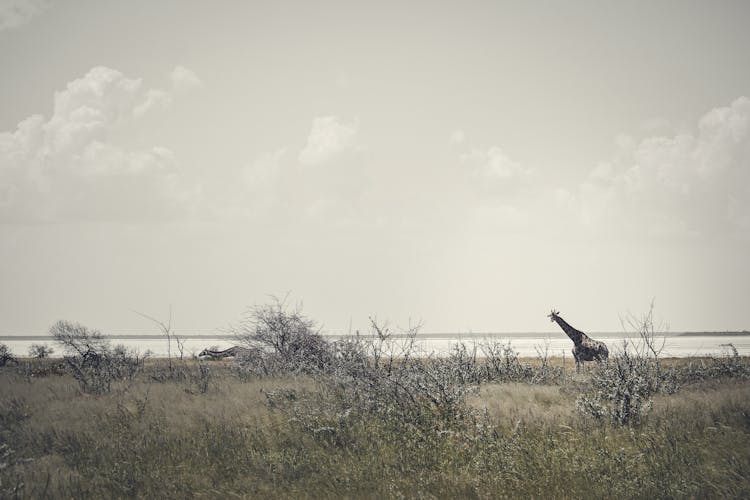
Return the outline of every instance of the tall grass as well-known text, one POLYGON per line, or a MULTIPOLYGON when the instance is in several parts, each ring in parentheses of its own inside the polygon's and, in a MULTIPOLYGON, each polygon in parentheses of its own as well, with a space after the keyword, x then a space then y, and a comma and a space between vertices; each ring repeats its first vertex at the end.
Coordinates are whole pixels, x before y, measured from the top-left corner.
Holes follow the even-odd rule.
POLYGON ((231 363, 214 363, 210 390, 201 394, 188 380, 155 381, 147 372, 163 368, 152 362, 134 381, 117 383, 108 394, 88 396, 69 374, 28 378, 13 367, 0 372, 0 497, 114 497, 263 496, 303 498, 330 497, 581 497, 748 496, 750 488, 750 385, 745 380, 724 378, 695 383, 675 394, 657 394, 651 411, 637 427, 622 426, 578 413, 575 408, 575 388, 570 385, 533 385, 522 381, 485 384, 465 401, 462 413, 443 414, 427 399, 399 411, 354 404, 346 390, 310 375, 241 378, 231 363))
POLYGON ((70 350, 66 360, 30 359, 0 368, 0 497, 242 497, 323 498, 670 497, 750 497, 750 363, 735 352, 721 358, 674 363, 625 350, 579 375, 542 352, 535 361, 520 360, 509 344, 458 345, 447 357, 417 356, 413 349, 417 327, 395 337, 386 326, 372 320, 372 334, 329 344, 321 339, 312 321, 279 303, 255 310, 255 316, 237 332, 253 356, 212 363, 195 360, 138 360, 137 370, 118 372, 121 360, 94 333, 76 324, 62 324, 70 350), (107 359, 106 369, 79 372, 88 357, 107 359))

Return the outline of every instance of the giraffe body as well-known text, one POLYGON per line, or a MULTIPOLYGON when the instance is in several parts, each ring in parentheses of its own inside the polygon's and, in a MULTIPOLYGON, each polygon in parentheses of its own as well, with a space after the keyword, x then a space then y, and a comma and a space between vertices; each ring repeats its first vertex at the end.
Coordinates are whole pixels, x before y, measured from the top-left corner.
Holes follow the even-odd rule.
POLYGON ((238 346, 234 346, 227 349, 219 351, 205 349, 197 356, 200 358, 208 358, 216 360, 227 358, 237 358, 248 357, 252 355, 254 350, 238 346))
POLYGON ((584 333, 576 329, 567 323, 554 309, 549 316, 552 322, 556 322, 574 343, 574 347, 572 351, 576 364, 577 371, 580 371, 581 364, 585 361, 606 361, 608 358, 608 348, 604 342, 593 340, 584 333))

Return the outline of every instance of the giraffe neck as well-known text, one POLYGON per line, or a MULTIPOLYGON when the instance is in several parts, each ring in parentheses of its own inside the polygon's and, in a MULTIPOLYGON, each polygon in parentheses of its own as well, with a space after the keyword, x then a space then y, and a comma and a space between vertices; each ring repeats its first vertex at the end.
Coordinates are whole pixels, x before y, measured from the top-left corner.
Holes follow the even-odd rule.
POLYGON ((217 351, 205 349, 204 353, 214 358, 217 358, 233 356, 236 348, 232 347, 225 350, 217 351))
POLYGON ((555 316, 555 320, 562 329, 566 334, 574 343, 574 344, 579 345, 583 339, 587 337, 584 333, 574 328, 559 316, 555 316))

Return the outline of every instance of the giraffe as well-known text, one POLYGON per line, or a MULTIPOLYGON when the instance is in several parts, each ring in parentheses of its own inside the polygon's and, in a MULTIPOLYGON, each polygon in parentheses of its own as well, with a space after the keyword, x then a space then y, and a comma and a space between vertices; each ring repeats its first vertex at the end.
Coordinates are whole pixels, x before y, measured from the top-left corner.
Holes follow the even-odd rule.
POLYGON ((574 343, 574 347, 572 351, 576 364, 576 371, 579 372, 581 364, 585 361, 602 361, 608 359, 608 349, 604 342, 593 340, 584 333, 574 328, 570 325, 559 315, 559 311, 552 310, 548 316, 552 322, 556 322, 574 343))
POLYGON ((238 346, 234 346, 227 349, 219 351, 209 349, 205 349, 197 356, 200 358, 204 358, 209 357, 210 359, 217 360, 225 358, 239 358, 248 357, 252 355, 254 351, 248 348, 238 346))

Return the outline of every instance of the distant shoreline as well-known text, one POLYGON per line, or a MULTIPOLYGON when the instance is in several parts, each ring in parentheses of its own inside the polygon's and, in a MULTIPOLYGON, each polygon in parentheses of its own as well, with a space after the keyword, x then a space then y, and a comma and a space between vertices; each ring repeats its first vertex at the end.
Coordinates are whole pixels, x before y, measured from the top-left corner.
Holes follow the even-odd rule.
POLYGON ((674 335, 681 336, 750 336, 750 331, 744 330, 742 331, 737 331, 715 332, 685 332, 674 335))
MULTIPOLYGON (((482 332, 472 333, 425 333, 416 335, 416 339, 472 339, 495 338, 503 339, 522 338, 543 338, 559 334, 559 332, 508 332, 504 333, 482 332)), ((684 332, 674 332, 656 333, 657 336, 676 337, 716 337, 739 336, 750 336, 750 331, 744 330, 742 331, 722 331, 704 332, 700 331, 684 332)), ((112 340, 154 340, 167 339, 163 334, 136 334, 108 335, 104 334, 104 338, 112 340)), ((30 335, 20 334, 18 335, 0 335, 0 341, 50 341, 55 339, 50 335, 30 335)), ((171 336, 184 340, 234 340, 234 335, 211 335, 205 334, 199 335, 181 334, 177 333, 171 336)), ((601 334, 605 338, 628 336, 636 338, 636 334, 632 333, 610 332, 595 332, 588 334, 594 337, 601 334)), ((323 334, 323 338, 336 339, 353 337, 357 334, 323 334)), ((392 339, 406 338, 407 334, 391 334, 392 339)), ((373 335, 359 334, 360 338, 378 338, 373 335)))

